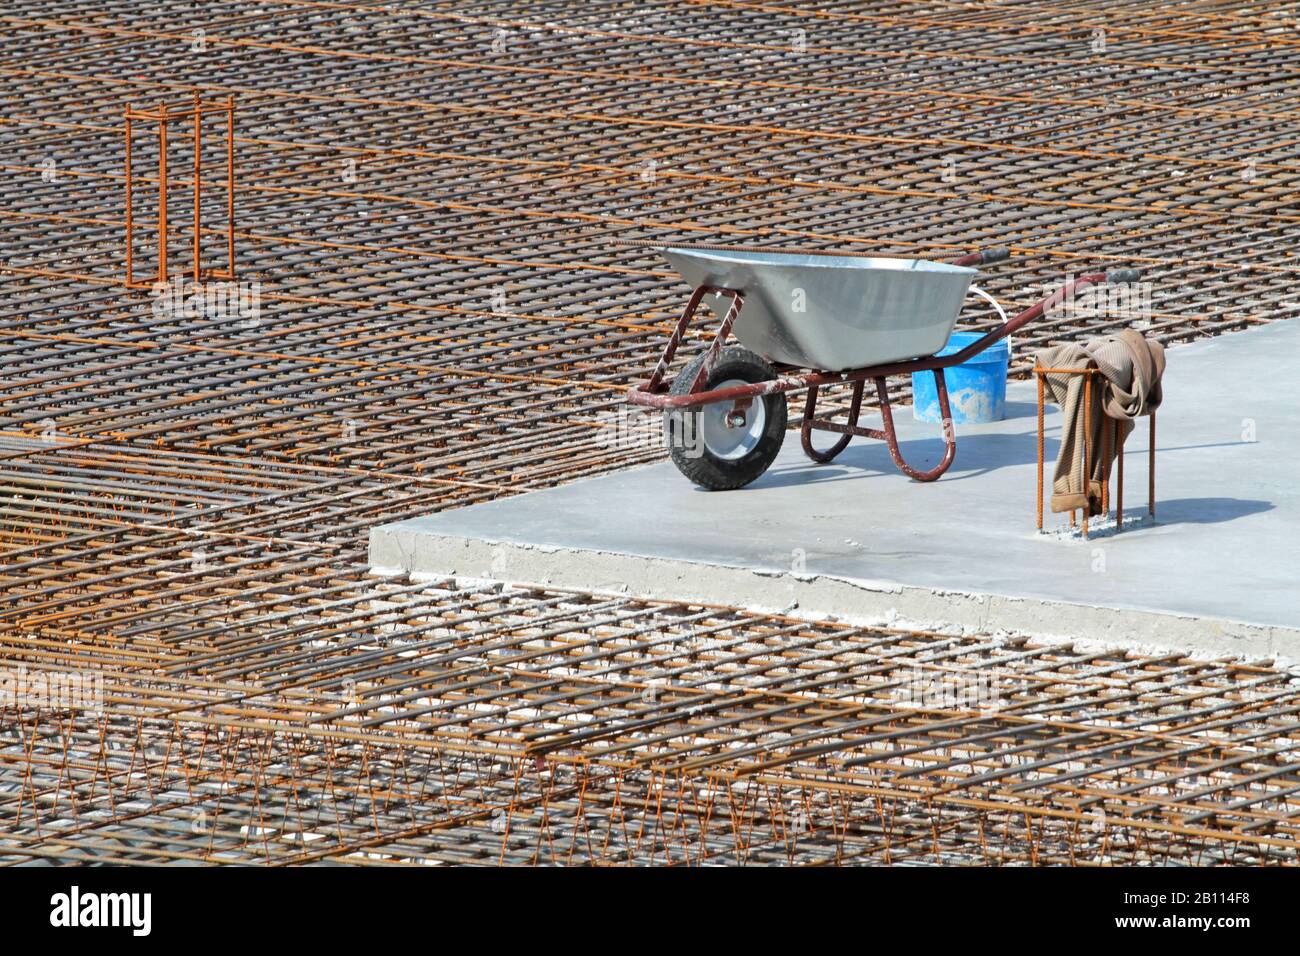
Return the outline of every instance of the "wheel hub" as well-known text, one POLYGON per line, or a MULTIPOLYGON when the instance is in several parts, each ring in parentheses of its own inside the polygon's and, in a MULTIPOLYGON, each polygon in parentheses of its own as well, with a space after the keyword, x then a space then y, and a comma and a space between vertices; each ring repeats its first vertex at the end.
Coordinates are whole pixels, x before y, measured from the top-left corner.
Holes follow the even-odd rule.
MULTIPOLYGON (((717 403, 706 406, 700 412, 701 437, 707 450, 716 457, 725 460, 737 460, 749 454, 760 442, 764 431, 766 412, 762 399, 753 399, 748 410, 737 410, 732 403, 717 403)), ((747 385, 751 383, 737 379, 709 385, 710 390, 747 385)))

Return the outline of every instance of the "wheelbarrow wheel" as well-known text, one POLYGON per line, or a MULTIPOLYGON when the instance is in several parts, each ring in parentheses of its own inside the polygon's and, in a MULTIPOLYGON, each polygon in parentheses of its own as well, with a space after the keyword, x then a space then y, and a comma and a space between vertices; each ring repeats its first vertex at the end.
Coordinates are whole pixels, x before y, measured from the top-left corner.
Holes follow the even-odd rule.
MULTIPOLYGON (((748 408, 737 413, 734 401, 724 401, 692 409, 670 409, 665 412, 664 425, 668 436, 671 458, 680 472, 697 485, 710 490, 730 490, 745 486, 763 474, 776 457, 783 443, 787 421, 786 395, 778 393, 752 399, 748 408)), ((717 364, 702 387, 707 391, 776 379, 775 370, 757 354, 738 346, 727 346, 721 352, 717 364)), ((689 363, 675 379, 669 392, 672 396, 686 395, 708 355, 702 354, 689 363)))

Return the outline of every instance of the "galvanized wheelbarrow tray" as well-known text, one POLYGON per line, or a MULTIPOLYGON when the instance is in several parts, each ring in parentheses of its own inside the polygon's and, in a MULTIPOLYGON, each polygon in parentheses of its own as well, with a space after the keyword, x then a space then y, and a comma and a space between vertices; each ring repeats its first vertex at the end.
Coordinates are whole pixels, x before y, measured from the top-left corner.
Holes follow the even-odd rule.
POLYGON ((1090 286, 1137 281, 1136 269, 1079 276, 960 351, 948 356, 935 355, 947 344, 978 266, 1008 259, 1006 250, 977 251, 948 262, 886 257, 866 257, 674 246, 661 251, 695 289, 648 381, 628 390, 629 403, 663 409, 671 456, 679 471, 704 488, 719 490, 743 487, 763 474, 779 452, 787 425, 786 392, 808 390, 800 428, 803 451, 817 463, 831 462, 855 436, 884 440, 898 469, 918 481, 936 481, 954 461, 956 443, 943 369, 962 363, 1037 318, 1064 299, 1090 286), (938 465, 924 472, 908 465, 899 451, 886 378, 928 370, 934 372, 946 452, 938 465), (721 321, 712 342, 667 384, 668 369, 701 303, 707 301, 721 321), (852 396, 847 422, 834 422, 815 416, 820 387, 851 382, 852 396), (881 430, 858 425, 865 382, 872 379, 880 405, 881 430), (812 431, 828 431, 840 436, 832 446, 822 451, 812 445, 812 431), (740 345, 726 344, 733 333, 740 345))

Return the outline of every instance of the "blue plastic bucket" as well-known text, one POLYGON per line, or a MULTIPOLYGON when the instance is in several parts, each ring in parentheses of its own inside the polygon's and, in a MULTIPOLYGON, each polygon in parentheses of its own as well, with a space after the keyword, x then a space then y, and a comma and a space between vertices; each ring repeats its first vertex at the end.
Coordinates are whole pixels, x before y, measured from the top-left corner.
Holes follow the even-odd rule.
MULTIPOLYGON (((1010 353, 1009 343, 1004 338, 961 364, 944 370, 953 423, 986 423, 1001 420, 1004 416, 1007 377, 1010 353)), ((937 423, 942 422, 934 374, 930 370, 912 374, 914 418, 919 421, 937 423)), ((983 336, 981 332, 954 332, 948 343, 937 355, 946 356, 960 351, 983 336)))

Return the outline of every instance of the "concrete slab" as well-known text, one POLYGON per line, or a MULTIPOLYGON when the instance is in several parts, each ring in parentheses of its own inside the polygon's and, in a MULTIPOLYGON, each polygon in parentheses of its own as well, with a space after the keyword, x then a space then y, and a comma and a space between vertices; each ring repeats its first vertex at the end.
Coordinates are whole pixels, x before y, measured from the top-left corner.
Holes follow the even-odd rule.
MULTIPOLYGON (((793 431, 772 470, 745 490, 712 494, 692 487, 668 462, 379 528, 371 533, 370 556, 375 571, 467 575, 773 610, 790 610, 867 622, 954 626, 1096 640, 1109 644, 1300 660, 1300 491, 1296 470, 1300 440, 1300 393, 1293 380, 1300 349, 1300 319, 1176 348, 1170 354, 1157 442, 1157 519, 1145 521, 1147 433, 1144 422, 1128 445, 1125 529, 1102 525, 1084 542, 1053 515, 1054 533, 1035 532, 1035 422, 1032 384, 1011 384, 1007 420, 991 426, 958 426, 958 452, 952 469, 938 483, 919 485, 896 472, 882 443, 857 439, 834 464, 819 466, 804 459, 793 431)), ((937 426, 915 423, 906 409, 898 418, 904 455, 928 467, 942 452, 937 426)), ((1047 456, 1054 461, 1060 417, 1049 411, 1047 456)))

